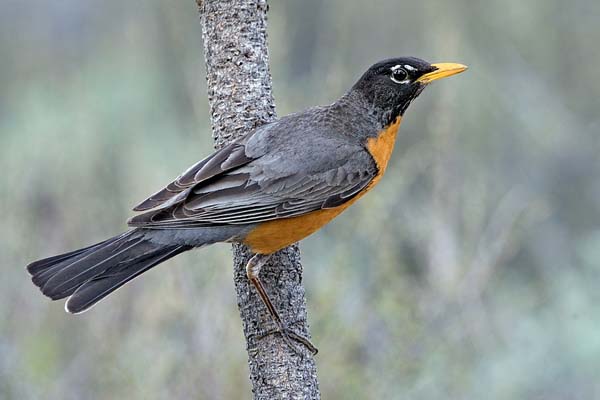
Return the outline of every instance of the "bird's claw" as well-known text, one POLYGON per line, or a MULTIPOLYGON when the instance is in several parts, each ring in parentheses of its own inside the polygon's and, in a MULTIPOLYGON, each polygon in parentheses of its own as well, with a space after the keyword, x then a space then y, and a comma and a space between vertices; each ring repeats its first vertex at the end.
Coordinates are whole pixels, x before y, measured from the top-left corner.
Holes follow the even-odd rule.
POLYGON ((294 342, 294 341, 303 345, 307 348, 312 355, 316 355, 318 353, 318 349, 312 344, 310 340, 303 336, 297 333, 285 326, 282 325, 267 331, 257 336, 257 340, 260 340, 270 335, 276 334, 280 334, 284 341, 292 350, 298 354, 302 354, 302 352, 294 342))

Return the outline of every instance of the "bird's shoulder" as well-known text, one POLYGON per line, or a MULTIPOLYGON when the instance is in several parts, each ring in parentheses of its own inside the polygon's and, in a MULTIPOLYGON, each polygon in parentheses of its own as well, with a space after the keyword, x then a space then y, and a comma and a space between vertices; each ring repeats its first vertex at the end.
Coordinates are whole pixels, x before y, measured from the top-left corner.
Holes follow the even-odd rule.
POLYGON ((355 171, 364 171, 373 169, 375 165, 365 146, 365 142, 361 136, 356 134, 356 129, 363 129, 359 126, 349 126, 343 120, 337 121, 336 113, 332 113, 329 106, 321 106, 309 109, 302 112, 285 116, 254 131, 244 139, 245 156, 253 160, 248 163, 249 167, 261 169, 277 178, 287 175, 324 173, 341 168, 347 169, 349 173, 355 171))

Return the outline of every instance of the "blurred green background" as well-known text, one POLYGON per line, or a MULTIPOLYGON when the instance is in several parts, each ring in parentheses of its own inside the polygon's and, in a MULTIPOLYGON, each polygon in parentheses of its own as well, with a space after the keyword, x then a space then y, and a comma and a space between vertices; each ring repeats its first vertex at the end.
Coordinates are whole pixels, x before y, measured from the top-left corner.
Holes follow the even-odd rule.
MULTIPOLYGON (((329 226, 302 244, 309 313, 324 399, 600 399, 600 155, 599 2, 594 0, 412 1, 270 1, 269 41, 275 94, 279 115, 337 99, 375 60, 408 54, 431 60, 469 64, 470 71, 431 86, 407 112, 386 178, 379 187, 329 226)), ((142 276, 83 316, 66 315, 61 303, 50 303, 29 281, 23 267, 32 260, 87 245, 124 230, 131 207, 212 150, 199 19, 194 1, 0 0, 0 151, 2 227, 0 236, 0 399, 250 399, 245 347, 233 287, 229 245, 184 254, 142 276)))

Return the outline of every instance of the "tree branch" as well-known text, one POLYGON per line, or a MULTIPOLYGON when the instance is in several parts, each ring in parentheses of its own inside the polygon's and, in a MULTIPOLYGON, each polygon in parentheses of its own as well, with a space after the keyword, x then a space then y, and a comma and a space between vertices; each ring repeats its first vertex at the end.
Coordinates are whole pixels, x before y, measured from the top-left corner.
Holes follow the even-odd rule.
MULTIPOLYGON (((268 60, 266 17, 268 6, 266 0, 197 0, 202 18, 202 30, 207 73, 208 95, 211 112, 211 120, 216 147, 220 147, 264 123, 276 118, 268 60)), ((262 336, 275 327, 268 313, 246 276, 245 267, 250 255, 245 246, 235 245, 234 250, 234 278, 239 308, 248 349, 250 374, 255 399, 303 398, 318 399, 319 394, 315 363, 312 354, 299 345, 297 352, 290 348, 278 334, 262 336)), ((261 278, 282 318, 294 331, 306 337, 310 337, 308 325, 299 249, 294 245, 275 254, 261 272, 261 278)))

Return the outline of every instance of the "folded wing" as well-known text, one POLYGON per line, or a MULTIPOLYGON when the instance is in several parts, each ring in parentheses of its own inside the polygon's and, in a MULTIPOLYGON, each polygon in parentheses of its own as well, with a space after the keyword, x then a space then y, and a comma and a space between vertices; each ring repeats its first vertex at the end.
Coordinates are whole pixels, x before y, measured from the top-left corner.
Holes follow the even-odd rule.
POLYGON ((351 199, 366 187, 376 174, 376 164, 362 146, 346 144, 342 146, 332 143, 331 149, 307 149, 305 159, 299 159, 297 154, 265 154, 256 158, 247 157, 243 142, 229 146, 193 166, 168 186, 139 205, 136 210, 150 210, 129 220, 131 226, 149 228, 192 228, 206 226, 258 223, 281 218, 295 217, 317 210, 337 207, 351 199))
POLYGON ((227 171, 246 164, 253 159, 245 155, 245 146, 244 142, 233 142, 192 166, 167 186, 139 204, 132 210, 137 211, 146 211, 154 208, 167 206, 184 200, 189 193, 189 190, 200 183, 222 174, 227 171))

